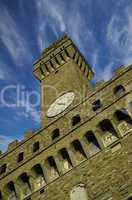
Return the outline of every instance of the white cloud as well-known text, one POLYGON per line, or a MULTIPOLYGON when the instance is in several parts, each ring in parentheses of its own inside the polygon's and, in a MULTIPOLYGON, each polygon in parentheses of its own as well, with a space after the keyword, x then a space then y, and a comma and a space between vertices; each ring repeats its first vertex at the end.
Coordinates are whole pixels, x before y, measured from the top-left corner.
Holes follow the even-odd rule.
POLYGON ((124 62, 121 64, 131 64, 132 62, 132 55, 131 57, 132 51, 132 16, 131 7, 127 8, 122 12, 124 13, 118 13, 113 15, 108 25, 107 30, 107 37, 108 43, 112 48, 113 53, 115 53, 119 54, 120 57, 122 62, 124 62))
POLYGON ((80 8, 80 6, 79 2, 71 2, 70 8, 69 9, 65 3, 61 1, 43 0, 39 0, 37 1, 37 5, 39 20, 39 29, 38 37, 39 45, 41 50, 48 46, 48 40, 49 36, 47 33, 47 25, 50 26, 51 30, 56 36, 57 37, 59 37, 58 32, 65 33, 69 34, 69 35, 75 42, 79 48, 81 50, 86 52, 87 51, 86 46, 88 49, 88 44, 91 48, 92 45, 89 44, 94 44, 95 40, 92 33, 89 29, 86 18, 84 16, 80 8))
POLYGON ((15 23, 14 19, 13 18, 9 12, 5 7, 1 5, 0 20, 1 18, 0 27, 0 38, 8 50, 11 56, 16 63, 17 65, 21 65, 21 62, 23 62, 23 60, 28 58, 30 54, 30 58, 31 56, 28 46, 27 42, 24 39, 22 35, 22 34, 19 29, 19 25, 15 23))

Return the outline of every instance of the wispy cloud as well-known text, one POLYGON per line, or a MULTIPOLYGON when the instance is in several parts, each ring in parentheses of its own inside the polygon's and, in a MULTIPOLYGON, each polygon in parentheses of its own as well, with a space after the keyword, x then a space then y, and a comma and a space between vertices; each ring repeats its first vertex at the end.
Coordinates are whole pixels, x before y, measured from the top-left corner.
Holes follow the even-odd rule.
POLYGON ((132 14, 131 9, 132 11, 132 6, 130 6, 126 8, 121 12, 117 13, 112 16, 107 28, 107 40, 110 46, 111 46, 112 52, 110 53, 114 53, 118 54, 123 63, 124 64, 128 64, 132 63, 132 55, 131 57, 132 51, 132 14))
POLYGON ((75 3, 73 0, 71 3, 71 8, 70 8, 66 6, 68 5, 61 1, 43 0, 39 0, 37 1, 37 5, 39 20, 39 29, 38 37, 39 45, 41 50, 48 46, 48 42, 49 36, 47 33, 47 25, 51 28, 52 34, 53 34, 57 37, 59 37, 59 33, 66 33, 70 36, 71 36, 78 46, 82 51, 87 51, 86 46, 88 49, 88 43, 90 47, 95 45, 93 34, 92 31, 90 31, 87 20, 84 16, 82 10, 81 12, 79 1, 75 3), (45 19, 45 20, 42 19, 46 18, 45 19))
POLYGON ((26 58, 26 61, 29 57, 29 54, 31 58, 31 53, 30 51, 27 43, 22 35, 21 31, 20 33, 19 25, 17 24, 12 16, 6 8, 6 7, 1 4, 0 19, 1 20, 0 25, 0 38, 3 43, 7 49, 15 63, 18 65, 22 65, 21 64, 26 58))

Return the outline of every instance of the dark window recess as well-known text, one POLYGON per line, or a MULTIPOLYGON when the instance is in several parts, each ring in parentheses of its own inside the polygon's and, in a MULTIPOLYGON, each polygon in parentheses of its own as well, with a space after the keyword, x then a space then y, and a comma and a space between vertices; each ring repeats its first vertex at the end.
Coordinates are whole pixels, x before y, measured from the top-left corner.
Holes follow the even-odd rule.
POLYGON ((132 196, 127 199, 128 200, 132 200, 132 196))
POLYGON ((13 182, 12 181, 8 183, 7 186, 8 190, 11 192, 15 192, 15 187, 13 182))
POLYGON ((39 142, 35 142, 33 145, 33 152, 34 152, 38 151, 40 147, 40 143, 39 142))
POLYGON ((78 114, 72 118, 72 126, 74 126, 79 123, 80 123, 81 119, 79 114, 78 114))
POLYGON ((85 136, 88 141, 88 142, 93 144, 99 148, 100 148, 100 147, 96 138, 92 131, 88 131, 85 135, 85 136))
POLYGON ((121 95, 125 94, 125 88, 121 85, 119 85, 115 87, 114 90, 114 95, 118 97, 123 96, 121 95))
POLYGON ((129 114, 126 109, 122 108, 124 109, 118 110, 116 111, 114 115, 115 115, 116 119, 119 121, 123 121, 123 120, 130 124, 132 124, 132 120, 130 116, 129 115, 129 114))
POLYGON ((22 152, 20 153, 19 154, 17 160, 18 163, 22 161, 23 161, 24 157, 24 153, 22 152))
POLYGON ((4 164, 0 166, 0 175, 6 172, 7 164, 4 164))
POLYGON ((0 190, 0 200, 2 200, 2 194, 0 190))
POLYGON ((60 136, 60 132, 58 128, 56 129, 52 132, 52 140, 54 140, 60 136))
POLYGON ((100 100, 95 101, 92 105, 93 112, 94 111, 96 111, 102 107, 102 104, 100 100))
POLYGON ((26 198, 26 200, 31 200, 31 197, 27 197, 29 198, 26 198))
POLYGON ((40 189, 40 194, 44 193, 45 192, 43 188, 41 191, 40 189))

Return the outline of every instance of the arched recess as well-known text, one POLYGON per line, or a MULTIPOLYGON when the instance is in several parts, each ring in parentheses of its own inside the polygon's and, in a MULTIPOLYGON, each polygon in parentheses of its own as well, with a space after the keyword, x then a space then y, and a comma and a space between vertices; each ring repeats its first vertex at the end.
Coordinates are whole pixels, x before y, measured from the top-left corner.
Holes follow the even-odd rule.
POLYGON ((43 170, 40 164, 36 164, 36 165, 32 167, 31 171, 33 184, 33 190, 35 190, 35 191, 39 189, 45 185, 46 184, 44 175, 43 170))
POLYGON ((72 189, 70 196, 70 200, 88 200, 87 190, 86 189, 84 185, 82 184, 80 184, 76 186, 72 189))
POLYGON ((20 193, 19 191, 19 195, 21 199, 25 198, 31 194, 32 192, 30 181, 30 177, 26 174, 28 173, 23 172, 25 173, 22 173, 18 178, 17 183, 19 187, 20 193))
POLYGON ((101 149, 97 140, 93 132, 94 131, 88 131, 85 135, 85 137, 88 143, 88 149, 90 156, 94 155, 95 154, 101 150, 101 149))
POLYGON ((114 118, 115 118, 118 124, 117 127, 118 125, 118 129, 121 135, 122 136, 123 136, 130 132, 132 128, 132 119, 128 112, 125 108, 123 108, 119 110, 116 110, 114 114, 114 118))
POLYGON ((114 115, 119 122, 124 121, 127 123, 132 125, 132 118, 131 117, 125 108, 121 108, 123 109, 117 110, 115 111, 114 115))
POLYGON ((11 181, 4 187, 4 192, 5 200, 7 198, 9 200, 17 200, 17 195, 14 183, 15 182, 11 181))
POLYGON ((62 148, 64 149, 59 150, 59 155, 61 156, 61 160, 62 166, 61 164, 62 168, 63 173, 64 173, 71 169, 72 167, 72 163, 68 153, 66 149, 67 148, 62 148))
POLYGON ((99 132, 102 142, 104 146, 105 147, 106 147, 110 145, 118 139, 118 136, 116 131, 113 125, 109 119, 105 119, 98 124, 99 132))
POLYGON ((75 140, 71 143, 72 149, 76 158, 76 163, 78 164, 86 159, 87 157, 81 144, 79 140, 75 140))
POLYGON ((45 166, 47 171, 48 180, 51 181, 57 178, 59 175, 58 169, 55 161, 53 156, 50 156, 50 158, 49 156, 45 162, 45 166))

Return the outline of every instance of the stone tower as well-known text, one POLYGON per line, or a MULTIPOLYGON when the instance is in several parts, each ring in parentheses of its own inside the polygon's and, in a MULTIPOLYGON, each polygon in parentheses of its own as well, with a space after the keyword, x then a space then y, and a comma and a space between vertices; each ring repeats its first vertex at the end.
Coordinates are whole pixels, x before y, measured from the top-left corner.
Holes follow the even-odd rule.
POLYGON ((35 132, 27 131, 23 140, 19 142, 16 140, 9 144, 7 151, 0 155, 0 200, 88 200, 132 200, 132 89, 131 81, 132 77, 132 66, 118 68, 111 80, 105 82, 99 81, 94 88, 91 83, 94 73, 71 39, 65 36, 56 42, 43 52, 39 60, 34 63, 34 74, 41 84, 41 128, 35 132))

